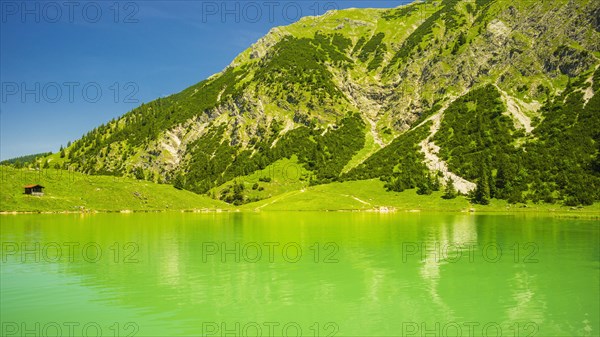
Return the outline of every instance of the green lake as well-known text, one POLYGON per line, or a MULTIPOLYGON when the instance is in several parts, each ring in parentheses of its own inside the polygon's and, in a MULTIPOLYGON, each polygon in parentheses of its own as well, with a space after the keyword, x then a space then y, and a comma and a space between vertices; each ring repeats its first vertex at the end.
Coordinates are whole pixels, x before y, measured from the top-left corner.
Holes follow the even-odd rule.
POLYGON ((600 332, 600 223, 596 220, 555 218, 529 215, 518 216, 410 213, 385 214, 371 213, 185 213, 60 215, 21 215, 0 217, 2 246, 0 310, 3 336, 366 336, 598 336, 600 332))

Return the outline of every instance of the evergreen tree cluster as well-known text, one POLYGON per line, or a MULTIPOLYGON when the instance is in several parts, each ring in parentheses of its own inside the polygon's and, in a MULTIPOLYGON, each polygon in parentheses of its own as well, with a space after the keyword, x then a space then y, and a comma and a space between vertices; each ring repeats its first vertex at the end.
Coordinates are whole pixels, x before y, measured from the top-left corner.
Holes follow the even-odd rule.
POLYGON ((271 146, 279 135, 274 127, 268 136, 254 144, 255 151, 249 149, 243 150, 238 147, 232 146, 226 140, 225 133, 225 125, 215 126, 205 135, 191 144, 190 160, 181 172, 175 175, 178 186, 199 193, 204 193, 211 189, 237 177, 250 174, 255 171, 263 169, 270 164, 282 158, 290 158, 295 154, 298 158, 299 162, 314 173, 311 184, 320 184, 339 180, 340 173, 349 160, 364 146, 366 126, 359 114, 349 114, 341 120, 327 132, 321 129, 302 126, 292 130, 281 136, 275 146, 271 146))
POLYGON ((394 55, 389 63, 383 71, 388 74, 392 72, 396 65, 405 63, 411 54, 424 39, 431 34, 439 19, 443 18, 448 30, 452 29, 456 24, 454 17, 456 14, 456 6, 461 0, 443 0, 440 6, 440 9, 431 15, 421 24, 407 37, 398 51, 394 55))
POLYGON ((342 176, 342 180, 361 180, 378 178, 387 183, 386 188, 391 191, 401 191, 415 188, 420 184, 430 184, 429 170, 424 163, 424 155, 420 152, 419 143, 428 135, 431 121, 418 128, 412 130, 397 138, 384 148, 377 152, 346 174, 342 176))
POLYGON ((283 96, 292 104, 297 104, 302 97, 309 97, 320 105, 346 99, 344 95, 334 83, 332 73, 328 70, 327 65, 331 65, 340 68, 347 68, 352 66, 352 62, 343 52, 349 45, 348 40, 338 36, 324 35, 317 33, 314 39, 304 38, 286 37, 275 45, 270 55, 260 62, 254 78, 260 83, 269 83, 267 90, 270 97, 279 97, 283 96))
POLYGON ((0 165, 11 165, 17 168, 21 168, 29 165, 34 163, 38 160, 36 159, 42 158, 48 156, 52 154, 51 152, 47 152, 45 153, 41 153, 17 157, 5 160, 1 162, 0 161, 0 165))
POLYGON ((523 162, 528 175, 532 200, 552 201, 556 199, 564 200, 567 205, 588 205, 600 199, 600 172, 599 168, 600 138, 600 70, 596 70, 593 77, 593 88, 595 95, 586 103, 580 90, 588 87, 584 75, 572 84, 559 96, 542 108, 543 119, 533 132, 536 138, 528 142, 525 146, 526 151, 523 162))
POLYGON ((586 103, 583 92, 590 85, 584 80, 590 75, 584 75, 571 81, 564 93, 549 100, 541 111, 542 119, 531 135, 525 135, 523 131, 515 129, 512 120, 504 114, 506 110, 495 87, 490 85, 474 90, 456 101, 446 110, 441 127, 434 139, 437 145, 441 146, 440 156, 447 161, 450 170, 467 179, 478 183, 471 196, 476 203, 487 204, 491 198, 505 199, 512 203, 531 201, 552 203, 558 201, 568 205, 589 205, 600 198, 600 94, 600 69, 593 74, 593 90, 596 94, 586 103))
POLYGON ((373 35, 370 40, 363 44, 361 42, 360 54, 359 52, 357 56, 362 62, 366 62, 372 58, 371 62, 367 65, 367 70, 372 71, 379 68, 384 58, 387 51, 387 47, 382 41, 386 34, 380 32, 380 33, 373 35))

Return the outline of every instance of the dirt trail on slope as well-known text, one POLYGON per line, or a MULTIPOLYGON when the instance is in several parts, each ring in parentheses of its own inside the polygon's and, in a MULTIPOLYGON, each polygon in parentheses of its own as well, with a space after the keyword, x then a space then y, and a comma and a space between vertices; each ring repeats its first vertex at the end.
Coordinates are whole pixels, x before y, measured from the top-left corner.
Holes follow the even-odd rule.
POLYGON ((255 211, 259 211, 263 208, 267 206, 271 205, 283 199, 293 196, 297 194, 302 193, 306 190, 303 189, 302 190, 294 191, 293 191, 289 193, 285 193, 279 196, 277 196, 273 198, 268 202, 255 208, 255 211))
POLYGON ((350 195, 342 194, 342 196, 351 198, 365 205, 372 206, 372 204, 368 202, 362 200, 352 195, 350 195))
POLYGON ((420 143, 421 150, 425 156, 425 163, 430 171, 438 171, 442 173, 445 181, 451 178, 454 183, 455 189, 461 193, 466 194, 470 191, 475 189, 476 185, 473 183, 449 171, 447 163, 437 156, 441 147, 434 144, 432 139, 439 130, 441 125, 441 120, 444 112, 448 107, 458 97, 455 97, 448 102, 438 113, 430 117, 420 124, 421 125, 429 121, 433 122, 431 127, 429 136, 420 143))

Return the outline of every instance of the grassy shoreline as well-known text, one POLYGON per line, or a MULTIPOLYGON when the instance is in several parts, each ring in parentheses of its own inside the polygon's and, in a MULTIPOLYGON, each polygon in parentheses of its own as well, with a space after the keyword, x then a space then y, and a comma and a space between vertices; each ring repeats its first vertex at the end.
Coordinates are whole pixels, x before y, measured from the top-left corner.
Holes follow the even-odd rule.
POLYGON ((0 192, 0 215, 37 214, 128 213, 173 212, 199 213, 240 212, 275 212, 282 211, 402 213, 435 212, 475 214, 518 215, 517 214, 600 219, 600 203, 584 207, 570 207, 557 204, 527 204, 512 205, 502 200, 492 200, 491 204, 485 206, 471 204, 467 198, 461 196, 451 200, 441 199, 442 192, 435 192, 428 196, 417 195, 415 189, 402 192, 385 192, 382 181, 376 180, 352 181, 285 190, 281 193, 262 200, 238 206, 234 206, 205 196, 182 190, 177 190, 173 186, 120 177, 98 176, 90 176, 79 173, 56 170, 47 170, 43 172, 2 167, 0 172, 2 181, 0 192), (46 187, 45 195, 41 197, 24 195, 22 186, 38 182, 46 187))
POLYGON ((571 218, 600 219, 600 212, 596 211, 576 210, 570 210, 564 209, 552 211, 543 211, 536 209, 514 210, 481 209, 475 210, 427 210, 429 209, 400 210, 396 209, 392 210, 382 211, 375 209, 368 210, 350 209, 329 209, 316 211, 307 209, 287 210, 267 210, 265 211, 246 208, 225 208, 223 209, 183 209, 179 210, 169 209, 160 209, 148 210, 140 209, 136 210, 120 209, 107 210, 105 209, 92 209, 83 211, 57 210, 44 210, 12 211, 4 210, 0 211, 0 216, 42 214, 62 214, 66 215, 79 214, 104 214, 115 213, 126 214, 149 213, 200 213, 204 214, 211 213, 235 213, 242 212, 251 213, 262 212, 275 213, 296 212, 300 213, 321 212, 373 213, 390 214, 415 213, 421 213, 425 214, 432 213, 464 214, 477 215, 492 215, 507 216, 512 215, 535 216, 543 216, 561 218, 571 218))
MULTIPOLYGON (((320 211, 306 210, 294 210, 292 211, 261 211, 271 213, 288 213, 292 212, 303 213, 312 213, 316 212, 331 213, 339 212, 340 213, 369 213, 392 214, 435 214, 454 214, 477 215, 514 216, 539 216, 557 218, 600 220, 600 213, 596 212, 582 212, 578 213, 566 211, 549 212, 527 211, 514 212, 504 211, 469 211, 407 210, 383 212, 379 212, 375 210, 331 210, 320 211)), ((62 215, 85 214, 109 214, 113 213, 126 214, 155 213, 190 213, 201 214, 224 213, 238 213, 242 212, 249 213, 255 213, 258 211, 236 209, 178 210, 166 210, 92 210, 83 212, 81 211, 0 211, 0 217, 4 216, 35 215, 62 215)))

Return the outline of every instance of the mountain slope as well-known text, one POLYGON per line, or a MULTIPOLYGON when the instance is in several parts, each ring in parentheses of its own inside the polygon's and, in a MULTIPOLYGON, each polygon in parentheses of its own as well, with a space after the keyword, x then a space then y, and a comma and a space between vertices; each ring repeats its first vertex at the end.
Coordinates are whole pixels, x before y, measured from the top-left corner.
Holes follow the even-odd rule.
POLYGON ((0 191, 0 214, 4 212, 92 212, 147 211, 217 211, 230 209, 226 203, 187 191, 182 191, 175 189, 168 185, 162 185, 121 177, 91 176, 79 173, 53 169, 39 170, 17 169, 5 166, 0 166, 0 176, 2 180, 2 187, 0 191), (33 183, 43 184, 45 188, 43 197, 23 194, 23 186, 33 183))
POLYGON ((600 199, 598 111, 599 102, 600 4, 594 0, 519 2, 500 0, 421 2, 393 9, 355 9, 332 11, 320 17, 307 17, 290 26, 275 28, 239 56, 225 70, 177 94, 144 104, 118 119, 94 129, 64 151, 64 156, 54 155, 46 159, 52 165, 67 166, 85 173, 123 175, 175 185, 199 193, 213 192, 226 183, 293 156, 310 172, 307 179, 312 185, 344 180, 381 178, 389 191, 417 188, 426 194, 451 177, 462 193, 477 189, 488 198, 503 198, 515 202, 526 200, 565 200, 574 205, 600 199))

